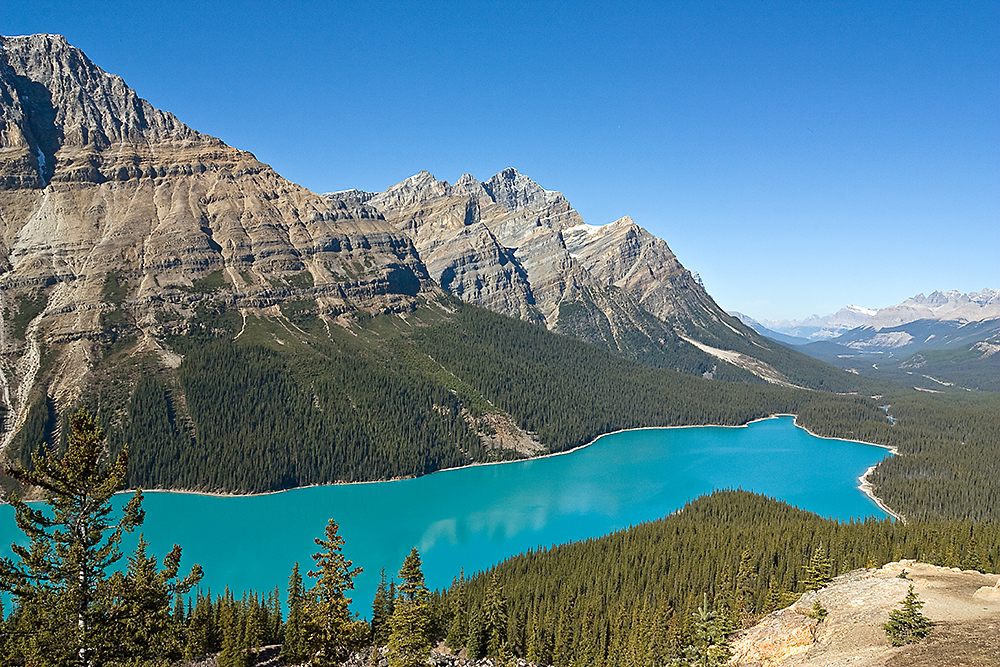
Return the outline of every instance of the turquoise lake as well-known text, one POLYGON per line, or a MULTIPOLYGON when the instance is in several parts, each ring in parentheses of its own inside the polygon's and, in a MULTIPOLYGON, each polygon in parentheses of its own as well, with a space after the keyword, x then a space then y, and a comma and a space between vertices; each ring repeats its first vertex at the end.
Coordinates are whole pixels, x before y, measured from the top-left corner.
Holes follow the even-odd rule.
MULTIPOLYGON (((345 539, 344 554, 365 570, 356 580, 353 609, 367 617, 381 569, 394 576, 412 546, 419 548, 429 588, 447 587, 463 566, 467 575, 528 549, 592 537, 669 514, 692 499, 717 489, 740 488, 771 496, 826 517, 844 519, 887 515, 857 488, 859 475, 889 454, 885 449, 848 441, 817 438, 794 426, 791 416, 758 421, 746 427, 703 427, 635 430, 609 434, 572 453, 519 462, 468 467, 401 481, 313 487, 262 496, 222 497, 175 493, 146 493, 144 533, 152 552, 162 558, 175 542, 183 547, 182 572, 197 562, 206 570, 202 586, 220 594, 227 584, 238 594, 247 588, 266 592, 279 585, 283 597, 293 563, 298 561, 305 575, 316 549, 313 539, 322 535, 328 519, 335 518, 345 539)), ((14 525, 12 507, 1 507, 0 538, 5 545, 22 536, 14 525)), ((137 539, 133 535, 126 546, 130 551, 137 539)))

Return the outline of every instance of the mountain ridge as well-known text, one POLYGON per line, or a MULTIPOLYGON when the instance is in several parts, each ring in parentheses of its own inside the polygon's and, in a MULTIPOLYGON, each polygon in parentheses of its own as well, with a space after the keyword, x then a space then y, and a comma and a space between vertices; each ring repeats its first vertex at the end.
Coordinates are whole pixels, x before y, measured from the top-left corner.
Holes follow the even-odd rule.
POLYGON ((803 361, 789 356, 724 312, 706 292, 700 280, 680 263, 667 244, 625 216, 604 225, 588 225, 559 191, 547 190, 510 166, 483 182, 466 173, 453 185, 424 170, 376 194, 350 190, 324 195, 352 206, 371 205, 399 232, 409 235, 432 276, 445 290, 472 304, 536 323, 638 360, 694 374, 795 385, 805 381, 793 378, 803 361))
POLYGON ((371 208, 348 209, 287 181, 250 154, 188 128, 169 113, 155 110, 117 77, 104 72, 62 37, 41 35, 0 40, 0 253, 0 296, 7 326, 0 342, 0 373, 8 409, 7 441, 25 420, 39 371, 46 375, 46 390, 61 406, 80 399, 101 356, 97 350, 115 330, 158 341, 168 332, 184 329, 197 306, 225 292, 232 308, 266 309, 298 296, 317 300, 317 308, 331 317, 361 309, 405 312, 424 296, 438 293, 410 241, 385 225, 371 208))
POLYGON ((766 328, 782 334, 806 339, 812 341, 833 339, 848 331, 860 327, 878 330, 901 326, 920 320, 953 321, 963 323, 1000 319, 1000 290, 986 287, 979 292, 962 293, 957 290, 936 291, 926 296, 922 292, 895 305, 874 309, 853 305, 845 306, 835 313, 823 316, 813 315, 801 320, 760 320, 759 324, 766 328))

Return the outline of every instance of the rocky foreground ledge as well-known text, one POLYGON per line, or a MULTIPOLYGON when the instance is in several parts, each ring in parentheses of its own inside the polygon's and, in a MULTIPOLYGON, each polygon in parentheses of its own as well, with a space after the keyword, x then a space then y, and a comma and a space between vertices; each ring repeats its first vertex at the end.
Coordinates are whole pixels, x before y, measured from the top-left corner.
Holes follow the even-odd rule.
POLYGON ((735 667, 841 667, 884 667, 965 665, 970 666, 1000 665, 1000 576, 903 560, 872 570, 857 570, 838 577, 823 589, 806 594, 794 605, 771 614, 732 640, 734 654, 730 664, 735 667), (906 594, 911 583, 925 605, 920 611, 934 622, 934 630, 922 642, 902 647, 893 647, 881 627, 906 594), (808 617, 817 598, 828 613, 823 623, 808 617), (905 569, 907 579, 898 577, 905 569))

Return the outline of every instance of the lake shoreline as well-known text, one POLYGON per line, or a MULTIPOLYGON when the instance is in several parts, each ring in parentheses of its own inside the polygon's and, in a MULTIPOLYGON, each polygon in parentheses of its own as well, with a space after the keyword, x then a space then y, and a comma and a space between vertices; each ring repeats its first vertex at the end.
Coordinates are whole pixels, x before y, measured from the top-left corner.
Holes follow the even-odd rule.
MULTIPOLYGON (((874 484, 869 480, 869 476, 873 473, 878 464, 869 467, 862 476, 858 477, 859 484, 857 488, 868 497, 883 511, 891 516, 895 519, 905 524, 906 520, 905 516, 893 510, 880 498, 876 495, 874 484)), ((792 416, 795 417, 795 426, 802 429, 814 437, 822 439, 840 440, 878 447, 888 450, 893 456, 898 455, 898 448, 890 446, 858 440, 853 440, 819 435, 814 433, 807 428, 797 423, 797 416, 792 416)))
MULTIPOLYGON (((776 413, 765 417, 761 417, 742 424, 733 425, 711 424, 690 424, 670 426, 652 426, 621 429, 601 434, 586 443, 568 450, 520 459, 505 461, 474 462, 467 465, 441 469, 420 477, 481 466, 501 465, 542 459, 574 453, 589 447, 605 437, 632 431, 698 428, 746 428, 756 423, 784 417, 792 417, 794 426, 819 439, 837 440, 878 447, 886 449, 893 455, 899 454, 896 448, 860 440, 818 435, 798 423, 798 416, 790 413, 776 413)), ((351 482, 332 482, 306 485, 280 490, 256 493, 220 492, 202 491, 187 489, 142 489, 142 493, 168 493, 197 495, 220 498, 247 498, 268 496, 316 487, 368 484, 377 484, 415 479, 419 477, 411 475, 397 478, 351 482)), ((875 487, 868 479, 877 465, 868 468, 864 474, 858 478, 858 489, 872 500, 880 509, 894 518, 905 523, 905 517, 889 508, 875 493, 875 487)), ((137 489, 118 491, 120 495, 134 493, 137 489)))
MULTIPOLYGON (((455 466, 434 471, 425 475, 414 475, 385 479, 350 482, 332 482, 304 485, 286 489, 255 493, 224 492, 216 491, 203 491, 188 489, 141 489, 143 493, 171 493, 197 495, 221 498, 244 498, 269 496, 304 489, 329 486, 340 486, 383 483, 410 480, 440 473, 482 466, 502 465, 537 460, 570 454, 585 449, 605 437, 632 431, 696 428, 746 428, 755 423, 781 417, 796 417, 792 414, 780 413, 750 421, 745 424, 733 425, 705 424, 693 424, 670 426, 654 426, 627 428, 600 434, 589 442, 567 450, 512 460, 475 462, 462 466, 455 466)), ((118 494, 132 494, 139 489, 127 489, 118 492, 118 494)))

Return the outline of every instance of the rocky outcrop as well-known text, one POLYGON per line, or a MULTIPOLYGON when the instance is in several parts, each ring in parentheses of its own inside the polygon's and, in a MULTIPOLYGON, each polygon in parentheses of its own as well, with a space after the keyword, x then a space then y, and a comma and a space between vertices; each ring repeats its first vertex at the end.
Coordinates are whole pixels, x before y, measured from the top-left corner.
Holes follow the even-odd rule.
POLYGON ((25 400, 39 370, 38 349, 47 350, 45 391, 64 403, 78 394, 97 355, 94 346, 112 321, 155 338, 162 332, 162 321, 190 318, 199 302, 209 297, 237 308, 265 308, 290 300, 313 299, 321 311, 332 315, 359 310, 410 310, 421 291, 436 290, 410 239, 387 224, 371 206, 328 199, 285 180, 252 155, 189 128, 171 114, 155 109, 116 76, 106 73, 59 35, 0 38, 0 259, 0 309, 4 314, 0 345, 3 392, 9 411, 8 435, 24 416, 25 400))
MULTIPOLYGON (((487 223, 504 215, 506 211, 492 200, 481 184, 467 174, 453 186, 424 171, 378 194, 367 195, 367 202, 384 215, 391 225, 411 238, 430 274, 444 289, 469 302, 512 316, 535 321, 539 316, 527 271, 513 251, 498 240, 487 223)), ((361 199, 354 194, 334 193, 330 199, 357 202, 361 199)))
MULTIPOLYGON (((469 302, 546 326, 630 355, 639 355, 639 349, 688 345, 677 334, 698 338, 727 319, 694 276, 680 264, 665 242, 650 234, 627 217, 603 226, 588 226, 560 192, 546 190, 511 167, 482 183, 466 173, 453 186, 424 171, 380 193, 341 192, 326 196, 353 206, 366 203, 378 210, 395 228, 411 237, 431 276, 446 290, 469 302)), ((748 332, 732 330, 736 336, 748 336, 748 332)))
POLYGON ((734 639, 731 665, 757 665, 761 667, 831 667, 848 664, 863 667, 887 665, 988 664, 960 662, 961 656, 976 654, 986 645, 987 634, 997 635, 995 624, 1000 608, 1000 597, 981 592, 997 585, 998 576, 907 561, 888 564, 878 570, 859 570, 837 577, 825 588, 805 595, 791 607, 772 613, 734 639), (892 647, 882 628, 890 610, 897 609, 911 584, 925 605, 920 611, 935 623, 930 636, 917 645, 892 647), (817 599, 828 614, 822 622, 809 616, 817 599), (898 577, 905 571, 907 578, 898 577))

